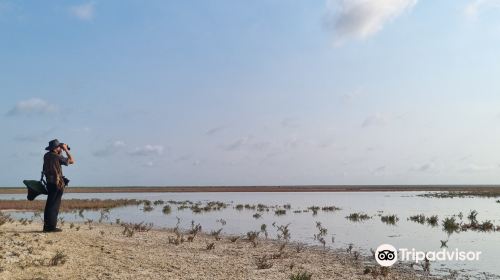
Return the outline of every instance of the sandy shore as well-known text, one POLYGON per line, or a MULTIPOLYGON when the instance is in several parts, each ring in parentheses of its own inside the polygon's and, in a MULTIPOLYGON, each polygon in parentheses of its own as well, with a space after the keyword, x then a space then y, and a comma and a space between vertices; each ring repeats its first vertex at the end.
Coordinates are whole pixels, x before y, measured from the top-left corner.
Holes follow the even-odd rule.
MULTIPOLYGON (((312 279, 375 279, 372 273, 364 274, 367 267, 380 271, 380 267, 367 257, 356 260, 352 254, 327 251, 309 246, 297 252, 295 244, 290 244, 285 247, 280 257, 276 256, 280 249, 280 243, 276 241, 260 239, 256 248, 248 240, 240 239, 233 243, 227 236, 218 241, 212 236, 200 234, 191 242, 187 241, 179 245, 169 244, 168 239, 176 235, 170 230, 151 230, 147 232, 135 232, 131 238, 123 235, 123 227, 117 225, 101 224, 93 224, 91 229, 86 224, 75 224, 73 228, 66 222, 62 227, 64 231, 59 233, 44 233, 40 231, 42 225, 36 222, 24 225, 16 221, 0 225, 0 279, 166 279, 289 279, 290 275, 302 271, 312 272, 312 279), (268 255, 268 262, 272 267, 265 269, 258 269, 256 259, 268 255), (50 262, 58 252, 62 253, 57 264, 50 262), (214 249, 206 250, 209 243, 214 243, 214 249)), ((377 276, 381 279, 423 279, 408 268, 396 268, 392 267, 386 277, 377 276)))

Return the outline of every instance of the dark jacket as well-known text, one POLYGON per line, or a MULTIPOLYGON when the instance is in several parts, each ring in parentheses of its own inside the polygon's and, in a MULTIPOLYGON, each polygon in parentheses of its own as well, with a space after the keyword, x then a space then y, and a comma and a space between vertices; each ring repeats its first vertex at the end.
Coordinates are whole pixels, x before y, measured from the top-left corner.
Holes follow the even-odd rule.
POLYGON ((59 154, 52 151, 48 151, 44 156, 43 172, 46 178, 47 184, 55 184, 59 189, 63 189, 65 185, 63 178, 63 174, 61 165, 68 165, 68 159, 59 154))

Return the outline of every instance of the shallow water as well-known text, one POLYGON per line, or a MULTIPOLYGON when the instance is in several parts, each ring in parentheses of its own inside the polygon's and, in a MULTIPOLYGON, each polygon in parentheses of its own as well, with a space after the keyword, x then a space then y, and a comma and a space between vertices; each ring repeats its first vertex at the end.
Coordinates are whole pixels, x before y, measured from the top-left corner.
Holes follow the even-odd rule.
MULTIPOLYGON (((346 248, 352 242, 354 249, 368 255, 370 248, 376 249, 380 244, 387 243, 399 248, 415 249, 421 251, 441 251, 441 240, 448 240, 448 251, 458 249, 462 251, 482 251, 479 261, 452 261, 432 262, 431 273, 444 274, 448 269, 461 270, 460 274, 466 274, 485 279, 500 279, 500 267, 497 262, 500 257, 500 232, 464 232, 447 235, 442 228, 442 219, 463 212, 463 222, 467 222, 467 216, 471 209, 479 212, 477 218, 479 222, 490 220, 495 226, 500 224, 500 205, 494 198, 435 198, 417 197, 423 192, 333 192, 315 193, 66 193, 63 198, 101 198, 128 198, 166 201, 171 200, 180 201, 189 200, 195 202, 220 201, 232 204, 225 209, 197 214, 188 209, 177 210, 177 205, 172 205, 172 212, 168 216, 162 213, 162 205, 155 206, 152 212, 142 212, 142 205, 117 208, 110 211, 110 222, 119 217, 122 221, 154 223, 156 227, 174 227, 177 222, 176 216, 180 218, 182 228, 189 228, 192 220, 201 224, 205 232, 222 228, 224 234, 244 234, 250 230, 260 231, 260 224, 266 224, 271 237, 276 237, 276 230, 271 224, 284 225, 290 223, 291 240, 320 245, 313 237, 317 233, 316 220, 328 229, 327 245, 334 248, 346 248), (284 216, 276 216, 272 208, 269 212, 261 212, 262 218, 256 219, 251 216, 258 210, 235 210, 236 204, 258 204, 258 202, 269 206, 291 204, 291 208, 284 216), (427 216, 438 215, 440 221, 438 227, 423 225, 407 220, 411 215, 423 214, 427 216), (314 217, 312 212, 294 214, 292 210, 303 210, 313 205, 320 206, 336 206, 342 209, 334 212, 324 212, 320 210, 314 217), (364 212, 374 218, 363 222, 352 222, 344 217, 353 212, 364 212), (396 225, 387 225, 380 220, 379 214, 386 215, 395 214, 400 218, 396 225), (222 218, 227 222, 223 227, 217 220, 222 218), (336 240, 332 244, 332 236, 336 240)), ((66 221, 74 220, 81 221, 81 217, 73 213, 62 214, 66 221)), ((0 195, 0 199, 25 199, 25 195, 11 195, 0 195)), ((84 218, 99 219, 99 212, 87 211, 84 218)), ((16 217, 31 217, 31 213, 15 213, 16 217)))

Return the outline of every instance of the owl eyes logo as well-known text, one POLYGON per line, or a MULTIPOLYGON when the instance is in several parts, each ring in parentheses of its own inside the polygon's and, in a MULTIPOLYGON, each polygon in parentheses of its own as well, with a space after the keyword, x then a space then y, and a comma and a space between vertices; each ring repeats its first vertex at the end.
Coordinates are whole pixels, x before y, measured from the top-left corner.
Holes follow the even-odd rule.
POLYGON ((386 267, 391 266, 397 261, 397 251, 395 247, 389 244, 381 244, 377 249, 375 253, 375 258, 378 264, 379 264, 386 267))
POLYGON ((383 250, 378 253, 378 259, 381 260, 389 260, 389 261, 393 260, 395 256, 395 252, 393 251, 387 250, 383 250))

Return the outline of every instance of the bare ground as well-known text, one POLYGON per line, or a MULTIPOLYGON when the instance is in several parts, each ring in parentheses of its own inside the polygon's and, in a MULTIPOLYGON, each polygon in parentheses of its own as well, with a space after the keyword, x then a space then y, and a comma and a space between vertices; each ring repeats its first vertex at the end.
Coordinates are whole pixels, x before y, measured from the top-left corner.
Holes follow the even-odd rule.
MULTIPOLYGON (((122 235, 123 227, 117 225, 99 224, 92 225, 76 224, 71 230, 67 221, 63 227, 64 231, 59 233, 44 233, 40 231, 42 224, 35 222, 25 225, 15 221, 6 223, 0 227, 0 279, 171 279, 289 279, 290 275, 302 271, 312 272, 312 279, 374 279, 372 274, 363 275, 366 267, 376 268, 377 273, 381 269, 371 261, 354 259, 352 255, 327 251, 318 248, 306 247, 301 252, 297 252, 293 244, 286 245, 283 256, 269 260, 273 267, 266 269, 257 269, 256 258, 277 253, 280 245, 277 241, 260 240, 256 248, 248 241, 240 239, 233 243, 226 237, 216 242, 213 237, 202 234, 197 236, 193 242, 185 242, 179 245, 169 244, 168 237, 175 235, 169 230, 151 230, 147 232, 136 232, 131 238, 122 235), (51 262, 58 251, 62 253, 57 264, 51 262), (215 248, 207 251, 207 244, 215 241, 215 248)), ((387 277, 378 276, 379 279, 423 279, 411 271, 392 268, 387 277)))

